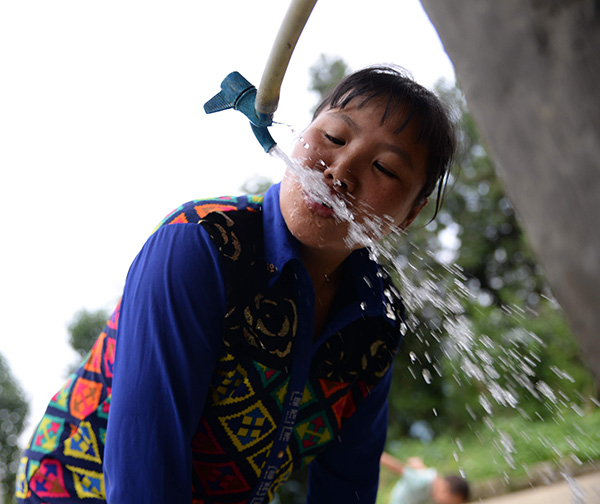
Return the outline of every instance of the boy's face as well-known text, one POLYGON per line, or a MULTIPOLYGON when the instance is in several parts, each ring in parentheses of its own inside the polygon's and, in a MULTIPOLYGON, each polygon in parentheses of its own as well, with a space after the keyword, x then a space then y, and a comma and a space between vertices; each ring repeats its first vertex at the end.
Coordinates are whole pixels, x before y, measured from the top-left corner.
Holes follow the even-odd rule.
POLYGON ((462 504, 465 500, 459 495, 452 493, 450 485, 443 477, 438 476, 434 481, 431 491, 431 497, 433 501, 437 504, 462 504))
MULTIPOLYGON (((381 124, 385 104, 374 100, 359 109, 353 101, 343 109, 325 110, 312 121, 293 150, 292 157, 302 165, 321 174, 333 197, 339 197, 345 201, 356 222, 360 224, 366 217, 375 216, 383 219, 387 222, 379 238, 388 234, 395 228, 407 228, 425 204, 427 200, 416 201, 417 197, 424 185, 426 177, 427 150, 425 145, 416 143, 417 133, 415 121, 411 121, 402 131, 395 133, 404 119, 404 110, 399 110, 394 117, 389 117, 381 124)), ((280 199, 283 216, 292 234, 305 246, 345 254, 351 252, 344 241, 348 232, 348 223, 335 219, 335 210, 308 195, 292 171, 288 169, 282 182, 280 199)), ((360 248, 360 244, 351 248, 360 248)))

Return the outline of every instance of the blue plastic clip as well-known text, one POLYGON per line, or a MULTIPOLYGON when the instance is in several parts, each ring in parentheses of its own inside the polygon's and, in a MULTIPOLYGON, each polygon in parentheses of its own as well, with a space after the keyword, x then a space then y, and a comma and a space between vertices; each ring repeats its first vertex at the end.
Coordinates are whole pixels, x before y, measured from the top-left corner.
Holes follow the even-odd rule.
POLYGON ((232 108, 241 111, 250 121, 252 129, 257 139, 267 154, 276 144, 276 143, 266 128, 272 124, 272 116, 257 113, 255 109, 255 102, 257 89, 238 72, 232 72, 225 78, 221 84, 221 91, 207 102, 204 105, 204 109, 207 114, 213 113, 232 108))

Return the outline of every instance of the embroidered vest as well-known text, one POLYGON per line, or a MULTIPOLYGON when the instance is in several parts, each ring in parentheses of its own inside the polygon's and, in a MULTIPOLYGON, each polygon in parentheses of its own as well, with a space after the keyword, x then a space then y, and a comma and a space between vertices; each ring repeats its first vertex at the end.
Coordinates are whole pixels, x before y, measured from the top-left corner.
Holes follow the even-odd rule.
MULTIPOLYGON (((226 312, 223 334, 224 350, 212 378, 203 415, 192 442, 193 459, 191 500, 193 504, 218 504, 265 503, 272 498, 277 487, 296 470, 307 465, 333 440, 370 390, 386 374, 396 354, 400 338, 399 325, 405 314, 401 302, 394 304, 391 318, 359 318, 328 339, 310 360, 305 351, 311 344, 297 339, 299 320, 297 292, 293 269, 284 269, 275 283, 269 287, 273 269, 264 259, 262 224, 262 196, 193 201, 176 209, 159 226, 177 223, 198 223, 204 226, 222 254, 226 270, 226 312)), ((36 495, 48 504, 81 502, 102 503, 105 498, 102 461, 111 394, 112 370, 119 311, 118 306, 82 365, 53 397, 20 462, 17 478, 16 497, 20 500, 36 495)), ((385 289, 395 290, 388 278, 384 275, 385 289)))

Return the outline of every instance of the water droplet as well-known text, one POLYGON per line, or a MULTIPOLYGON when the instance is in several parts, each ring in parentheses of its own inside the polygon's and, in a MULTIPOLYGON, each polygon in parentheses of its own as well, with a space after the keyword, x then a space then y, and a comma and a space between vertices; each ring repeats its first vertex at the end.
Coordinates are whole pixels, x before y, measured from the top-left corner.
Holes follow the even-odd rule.
POLYGON ((418 358, 414 351, 410 351, 409 353, 409 357, 412 363, 414 364, 418 359, 418 358))
POLYGON ((305 149, 308 149, 310 146, 311 145, 307 142, 303 144, 303 148, 305 149))
POLYGON ((572 405, 571 403, 571 407, 574 412, 581 417, 583 417, 585 416, 585 412, 577 405, 573 403, 572 405))
POLYGON ((364 311, 367 309, 367 303, 363 301, 363 302, 360 303, 360 309, 364 311))
POLYGON ((427 384, 431 384, 432 380, 432 376, 429 370, 427 369, 423 369, 422 371, 422 375, 424 380, 427 384))
POLYGON ((571 454, 571 459, 575 461, 576 464, 580 466, 584 464, 583 463, 576 454, 571 454))
POLYGON ((436 416, 437 418, 438 414, 437 410, 436 408, 432 408, 434 409, 432 410, 435 417, 436 416))

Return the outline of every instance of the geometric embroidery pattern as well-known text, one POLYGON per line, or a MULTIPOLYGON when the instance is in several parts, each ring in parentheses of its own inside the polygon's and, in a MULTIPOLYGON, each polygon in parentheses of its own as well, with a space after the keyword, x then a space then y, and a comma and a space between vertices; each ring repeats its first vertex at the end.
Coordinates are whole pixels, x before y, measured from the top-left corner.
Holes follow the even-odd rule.
POLYGON ((96 410, 98 406, 102 388, 102 384, 79 377, 76 382, 71 396, 70 407, 71 414, 76 418, 83 420, 90 414, 96 410))
POLYGON ((348 393, 337 400, 332 406, 332 410, 336 418, 339 427, 341 427, 343 417, 344 418, 348 418, 352 416, 356 408, 355 407, 354 401, 351 393, 348 393))
POLYGON ((107 386, 107 394, 108 394, 105 400, 101 403, 100 404, 97 410, 97 415, 101 418, 108 419, 108 415, 110 407, 111 397, 111 388, 107 386))
POLYGON ((341 390, 347 387, 348 383, 332 381, 333 380, 319 379, 323 393, 327 398, 339 390, 341 390))
POLYGON ((207 216, 210 212, 224 212, 229 211, 236 210, 236 207, 230 205, 216 204, 205 204, 199 205, 194 207, 195 210, 199 218, 203 218, 207 216))
POLYGON ((69 394, 73 384, 76 375, 72 373, 68 378, 65 383, 61 388, 52 398, 50 404, 54 407, 63 411, 68 411, 68 404, 69 394))
POLYGON ((70 496, 65 487, 63 469, 59 461, 47 458, 42 460, 39 468, 33 475, 30 481, 30 487, 33 493, 40 497, 50 497, 54 498, 61 497, 68 497, 70 496))
POLYGON ((84 365, 84 369, 91 372, 100 373, 101 369, 102 349, 104 341, 106 337, 106 333, 102 332, 96 340, 86 361, 84 365))
POLYGON ((221 464, 209 464, 197 461, 194 461, 194 467, 200 479, 205 491, 208 496, 242 492, 250 490, 250 487, 237 467, 234 462, 230 462, 221 464))
POLYGON ((219 420, 237 449, 241 451, 259 442, 275 430, 276 427, 271 417, 261 401, 234 415, 219 418, 219 420))
POLYGON ((98 472, 92 471, 68 465, 65 467, 72 472, 74 484, 77 495, 79 499, 90 498, 105 499, 105 491, 103 474, 98 472))
POLYGON ((175 217, 171 220, 170 224, 183 223, 188 223, 187 217, 186 216, 184 212, 182 212, 182 213, 175 217))
POLYGON ((286 379, 282 384, 274 393, 274 397, 281 411, 282 410, 283 410, 284 405, 287 395, 288 386, 289 382, 289 378, 286 378, 286 379))
POLYGON ((23 498, 23 499, 27 497, 28 489, 26 470, 28 458, 26 457, 21 457, 17 473, 16 480, 15 496, 18 498, 23 498))
POLYGON ((40 466, 40 462, 38 461, 33 460, 29 460, 29 463, 27 467, 27 479, 30 480, 32 476, 37 470, 40 466))
POLYGON ((80 424, 78 429, 75 434, 67 439, 64 444, 64 453, 69 456, 94 462, 101 464, 102 462, 99 451, 97 439, 92 429, 90 422, 83 421, 80 424))
POLYGON ((266 462, 274 442, 271 442, 263 449, 258 452, 253 454, 252 456, 247 459, 249 463, 254 470, 257 476, 261 475, 260 474, 261 470, 266 462))
POLYGON ((308 420, 296 426, 295 433, 300 445, 301 452, 305 451, 326 443, 332 439, 331 428, 324 413, 320 412, 308 419, 308 420))
POLYGON ((254 395, 254 391, 248 379, 246 370, 239 364, 236 369, 225 374, 220 384, 213 389, 213 403, 221 405, 233 404, 242 401, 250 396, 254 395))
POLYGON ((50 415, 45 415, 42 419, 33 437, 32 441, 31 450, 43 453, 50 453, 57 447, 64 428, 64 420, 50 415))
POLYGON ((192 448, 206 454, 225 454, 225 452, 219 444, 212 431, 208 423, 205 419, 201 419, 198 428, 192 441, 192 448))
POLYGON ((106 346, 104 355, 105 375, 108 379, 113 377, 113 371, 115 352, 115 346, 116 340, 110 337, 106 337, 106 346))
POLYGON ((255 367, 259 374, 262 383, 264 387, 265 387, 276 378, 281 372, 276 370, 268 367, 263 364, 253 361, 255 367))
POLYGON ((307 381, 306 386, 304 390, 301 402, 301 406, 305 406, 314 402, 317 400, 315 395, 311 388, 310 383, 311 382, 307 381))
POLYGON ((118 323, 120 311, 121 300, 120 298, 109 320, 108 320, 106 325, 111 329, 116 330, 118 327, 118 323))

